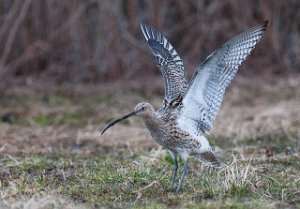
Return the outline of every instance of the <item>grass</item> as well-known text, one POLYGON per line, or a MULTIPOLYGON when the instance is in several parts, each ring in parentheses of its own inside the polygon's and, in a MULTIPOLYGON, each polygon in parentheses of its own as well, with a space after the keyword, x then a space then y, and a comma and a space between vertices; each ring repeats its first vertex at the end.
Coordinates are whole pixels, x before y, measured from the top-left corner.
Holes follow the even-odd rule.
POLYGON ((91 116, 92 112, 90 109, 85 109, 83 110, 79 110, 67 112, 66 114, 55 114, 45 115, 41 114, 34 117, 30 120, 27 122, 32 123, 38 125, 46 126, 53 125, 64 125, 64 124, 76 126, 82 125, 87 123, 87 119, 83 120, 83 118, 91 116))
POLYGON ((300 187, 300 181, 298 173, 300 168, 299 156, 289 156, 283 159, 260 161, 255 162, 251 160, 245 161, 234 159, 229 166, 220 171, 203 169, 197 161, 192 160, 190 164, 190 173, 185 182, 183 192, 178 194, 170 191, 171 176, 173 167, 162 151, 155 163, 151 164, 144 158, 130 155, 120 152, 114 154, 104 153, 92 158, 75 155, 67 155, 63 153, 53 153, 47 156, 35 155, 23 158, 5 157, 1 162, 1 192, 2 198, 14 196, 16 197, 31 196, 37 193, 54 191, 58 194, 71 199, 79 204, 86 204, 86 207, 129 207, 142 208, 146 207, 153 208, 163 206, 180 208, 184 207, 191 208, 211 207, 232 208, 254 208, 258 206, 267 208, 274 203, 278 206, 286 207, 294 203, 299 205, 300 198, 296 195, 300 187))
MULTIPOLYGON (((254 93, 250 91, 251 87, 247 86, 247 94, 244 98, 242 93, 233 89, 227 94, 233 97, 227 97, 220 115, 220 120, 216 121, 215 132, 208 137, 218 156, 226 165, 222 170, 206 169, 193 157, 189 163, 189 172, 184 182, 184 190, 180 193, 174 193, 170 191, 173 163, 171 157, 150 140, 140 120, 133 118, 113 128, 102 137, 98 130, 107 122, 130 111, 136 102, 149 99, 157 106, 161 101, 159 95, 151 94, 143 88, 133 92, 125 88, 117 92, 107 87, 99 93, 97 89, 89 87, 90 93, 68 91, 60 89, 49 92, 37 91, 24 97, 17 94, 4 95, 5 99, 0 101, 0 157, 0 208, 168 208, 300 208, 300 179, 299 174, 300 166, 299 143, 300 132, 299 113, 297 103, 300 97, 300 92, 295 88, 280 92, 281 86, 271 88, 262 86, 257 101, 245 102, 254 93), (295 92, 292 98, 290 92, 295 92)), ((178 161, 181 169, 184 162, 178 161)))

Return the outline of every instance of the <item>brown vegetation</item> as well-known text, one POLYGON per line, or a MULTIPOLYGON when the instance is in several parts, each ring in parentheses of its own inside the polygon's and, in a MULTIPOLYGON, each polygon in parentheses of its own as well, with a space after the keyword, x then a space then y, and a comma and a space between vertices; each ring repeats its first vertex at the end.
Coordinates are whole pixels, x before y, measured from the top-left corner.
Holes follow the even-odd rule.
POLYGON ((188 74, 192 74, 194 67, 211 52, 236 34, 267 19, 271 21, 267 34, 247 62, 249 72, 259 74, 272 74, 277 73, 286 74, 299 71, 300 61, 300 41, 299 14, 300 2, 296 0, 283 1, 233 1, 229 0, 221 1, 142 1, 118 1, 98 0, 76 1, 68 0, 64 1, 56 0, 47 1, 29 0, 2 0, 0 4, 0 72, 2 80, 8 81, 8 78, 40 78, 45 80, 50 78, 56 82, 75 81, 95 82, 110 79, 126 78, 141 74, 158 72, 148 68, 155 68, 150 59, 148 49, 139 29, 139 22, 145 20, 157 28, 167 36, 181 55, 187 68, 188 74))

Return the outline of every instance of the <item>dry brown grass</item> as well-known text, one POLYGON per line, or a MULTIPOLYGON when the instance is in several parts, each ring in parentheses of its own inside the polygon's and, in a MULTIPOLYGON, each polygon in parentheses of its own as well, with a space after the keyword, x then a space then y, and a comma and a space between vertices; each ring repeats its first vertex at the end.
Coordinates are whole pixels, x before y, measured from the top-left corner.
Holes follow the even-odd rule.
POLYGON ((75 204, 72 200, 61 198, 63 197, 57 197, 56 195, 52 195, 41 193, 40 193, 28 198, 24 197, 17 200, 12 198, 0 202, 0 208, 7 209, 56 209, 60 208, 69 209, 82 209, 89 208, 83 204, 75 204))
POLYGON ((218 208, 223 207, 253 208, 260 204, 265 208, 290 207, 297 205, 300 179, 297 173, 299 157, 300 121, 299 105, 300 101, 300 77, 258 80, 250 81, 240 76, 233 83, 226 94, 224 103, 217 119, 213 133, 208 136, 217 154, 226 165, 220 172, 205 170, 196 161, 191 160, 189 177, 185 181, 186 192, 178 195, 169 193, 168 188, 173 164, 165 151, 161 149, 151 140, 138 117, 130 119, 128 123, 118 124, 101 137, 99 130, 109 121, 130 111, 136 103, 144 100, 153 103, 157 108, 160 104, 162 91, 161 78, 148 78, 142 86, 135 81, 95 85, 97 86, 61 86, 53 89, 35 82, 36 87, 14 87, 3 93, 5 100, 1 101, 0 116, 16 113, 16 118, 8 122, 1 122, 0 131, 0 169, 2 176, 0 190, 2 208, 35 208, 35 200, 41 208, 61 208, 65 206, 71 208, 93 207, 102 203, 106 206, 123 207, 135 206, 141 208, 148 204, 158 207, 181 205, 183 207, 200 204, 204 207, 218 208), (88 201, 88 205, 81 205, 83 201, 88 201))
MULTIPOLYGON (((28 125, 20 127, 3 123, 0 128, 2 152, 7 153, 17 153, 48 152, 51 146, 62 149, 73 143, 90 143, 111 147, 127 145, 143 144, 150 147, 155 144, 149 140, 147 132, 138 118, 129 119, 130 126, 124 126, 120 125, 110 130, 103 136, 99 136, 99 130, 109 121, 130 111, 136 103, 143 100, 151 103, 158 107, 161 101, 162 85, 160 85, 161 78, 155 78, 144 81, 143 87, 136 81, 113 83, 87 87, 83 86, 75 88, 68 87, 60 87, 47 93, 47 87, 38 86, 36 90, 16 87, 5 92, 6 98, 17 98, 24 101, 11 107, 5 106, 0 110, 1 116, 11 112, 18 114, 19 119, 30 121, 28 125), (77 127, 61 124, 51 124, 47 126, 42 126, 34 123, 32 118, 39 115, 63 115, 70 110, 78 111, 88 107, 92 109, 92 115, 84 115, 78 120, 85 119, 86 123, 77 127), (52 95, 57 93, 68 98, 57 105, 51 105, 40 102, 44 98, 43 94, 52 95)), ((216 138, 225 138, 231 141, 242 140, 251 138, 255 139, 268 135, 284 134, 290 138, 299 139, 300 107, 300 77, 278 79, 274 81, 255 80, 251 82, 239 76, 227 92, 220 112, 215 123, 214 129, 209 137, 216 138)))
POLYGON ((254 138, 270 134, 283 132, 287 133, 292 133, 299 138, 299 127, 300 111, 300 88, 299 90, 300 83, 299 78, 284 78, 272 82, 261 79, 248 81, 243 79, 238 78, 236 82, 236 86, 231 88, 228 92, 219 115, 217 118, 215 128, 213 132, 214 135, 237 139, 254 138))

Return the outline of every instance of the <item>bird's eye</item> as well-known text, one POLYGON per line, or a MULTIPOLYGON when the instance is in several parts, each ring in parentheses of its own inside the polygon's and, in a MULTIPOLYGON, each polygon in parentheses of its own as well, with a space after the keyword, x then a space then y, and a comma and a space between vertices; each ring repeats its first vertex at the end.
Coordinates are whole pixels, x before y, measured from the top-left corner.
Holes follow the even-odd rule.
POLYGON ((140 108, 143 110, 146 108, 144 107, 140 108))

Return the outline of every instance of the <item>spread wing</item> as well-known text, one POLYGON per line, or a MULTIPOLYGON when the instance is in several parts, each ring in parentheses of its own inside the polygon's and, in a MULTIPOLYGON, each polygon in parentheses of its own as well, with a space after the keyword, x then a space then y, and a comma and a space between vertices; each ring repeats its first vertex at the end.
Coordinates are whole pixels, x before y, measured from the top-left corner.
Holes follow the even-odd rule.
POLYGON ((181 103, 182 97, 185 93, 187 88, 187 80, 185 75, 183 63, 181 59, 177 53, 175 49, 165 37, 155 29, 141 22, 140 26, 145 38, 150 46, 152 50, 153 56, 153 61, 161 71, 163 77, 165 89, 165 96, 164 101, 160 109, 164 109, 177 104, 181 103))
POLYGON ((233 79, 241 64, 250 53, 262 36, 268 24, 268 20, 265 23, 252 28, 238 35, 224 44, 221 48, 218 49, 208 56, 204 62, 198 66, 194 74, 189 87, 185 96, 183 99, 183 107, 181 111, 181 114, 178 118, 179 125, 183 126, 192 133, 196 134, 200 134, 211 131, 213 122, 220 108, 226 88, 233 79))

